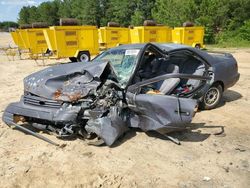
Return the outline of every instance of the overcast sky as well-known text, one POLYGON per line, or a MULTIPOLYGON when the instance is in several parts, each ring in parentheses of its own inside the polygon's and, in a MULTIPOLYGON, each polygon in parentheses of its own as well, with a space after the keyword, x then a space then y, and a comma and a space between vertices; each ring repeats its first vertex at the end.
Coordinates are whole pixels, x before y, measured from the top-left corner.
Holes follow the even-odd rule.
POLYGON ((18 14, 20 10, 23 6, 37 6, 41 3, 49 0, 0 0, 0 21, 17 21, 18 18, 18 14))

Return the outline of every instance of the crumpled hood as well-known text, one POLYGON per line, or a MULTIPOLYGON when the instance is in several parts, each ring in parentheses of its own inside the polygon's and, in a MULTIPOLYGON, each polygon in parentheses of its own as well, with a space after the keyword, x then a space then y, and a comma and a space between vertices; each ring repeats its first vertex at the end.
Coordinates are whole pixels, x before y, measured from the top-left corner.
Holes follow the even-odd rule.
POLYGON ((76 101, 88 95, 91 90, 96 90, 101 83, 100 78, 106 68, 110 68, 113 70, 109 62, 100 62, 96 63, 92 62, 86 63, 81 63, 77 62, 79 63, 74 63, 62 64, 47 68, 38 72, 34 73, 30 75, 24 79, 24 90, 38 96, 43 97, 49 99, 65 101, 69 101, 71 102, 76 101))

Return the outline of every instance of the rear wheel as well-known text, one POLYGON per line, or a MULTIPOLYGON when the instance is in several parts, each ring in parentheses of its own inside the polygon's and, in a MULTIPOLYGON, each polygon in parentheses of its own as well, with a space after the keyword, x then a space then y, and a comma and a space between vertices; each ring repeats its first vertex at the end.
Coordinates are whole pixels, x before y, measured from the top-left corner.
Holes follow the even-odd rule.
POLYGON ((87 51, 82 51, 81 53, 80 51, 77 57, 77 61, 80 62, 88 62, 90 59, 90 53, 87 51))
POLYGON ((205 94, 202 101, 200 106, 202 109, 209 110, 215 108, 217 106, 221 99, 223 91, 222 86, 219 84, 215 84, 214 86, 213 84, 205 94))

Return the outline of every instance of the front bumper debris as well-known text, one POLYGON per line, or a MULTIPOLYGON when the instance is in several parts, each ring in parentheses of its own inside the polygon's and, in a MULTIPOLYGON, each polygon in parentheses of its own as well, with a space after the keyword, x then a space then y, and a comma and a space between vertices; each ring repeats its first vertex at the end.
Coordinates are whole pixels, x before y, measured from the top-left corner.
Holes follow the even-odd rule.
POLYGON ((76 118, 80 110, 80 106, 73 106, 70 104, 65 103, 60 106, 57 107, 57 108, 45 106, 40 105, 40 106, 33 105, 25 103, 24 97, 23 96, 19 102, 9 104, 4 112, 3 116, 2 118, 5 123, 9 125, 13 122, 14 122, 15 116, 22 116, 29 119, 35 119, 53 122, 56 123, 71 123, 76 121, 76 118))

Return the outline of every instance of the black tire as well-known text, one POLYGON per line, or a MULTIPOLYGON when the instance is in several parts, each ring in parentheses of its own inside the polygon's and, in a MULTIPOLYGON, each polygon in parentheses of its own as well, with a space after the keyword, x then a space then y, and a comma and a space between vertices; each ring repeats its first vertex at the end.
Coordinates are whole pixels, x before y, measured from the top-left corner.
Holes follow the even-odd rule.
POLYGON ((49 24, 44 22, 34 22, 36 23, 32 23, 32 28, 48 28, 49 26, 49 24))
POLYGON ((75 57, 69 57, 69 60, 72 62, 77 62, 77 58, 75 57))
POLYGON ((60 24, 60 26, 72 26, 79 25, 79 23, 78 19, 72 18, 60 18, 60 22, 59 20, 60 24))
POLYGON ((18 27, 21 29, 28 29, 32 28, 32 25, 30 24, 23 24, 18 27))
POLYGON ((204 110, 210 110, 215 108, 219 103, 222 97, 223 91, 222 86, 219 84, 215 84, 214 86, 213 84, 205 94, 203 97, 203 99, 201 103, 200 104, 200 108, 204 110))
POLYGON ((189 21, 187 21, 183 23, 183 27, 193 27, 194 25, 194 23, 189 21))
POLYGON ((201 45, 200 44, 196 44, 195 47, 195 48, 200 49, 201 49, 201 45))
POLYGON ((153 20, 145 20, 143 24, 143 26, 155 26, 158 24, 153 20))
POLYGON ((107 26, 110 27, 120 27, 120 24, 115 22, 108 22, 107 26))
POLYGON ((80 62, 86 62, 90 61, 90 53, 87 51, 82 51, 81 53, 80 51, 77 57, 77 61, 80 62))

